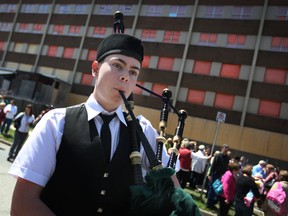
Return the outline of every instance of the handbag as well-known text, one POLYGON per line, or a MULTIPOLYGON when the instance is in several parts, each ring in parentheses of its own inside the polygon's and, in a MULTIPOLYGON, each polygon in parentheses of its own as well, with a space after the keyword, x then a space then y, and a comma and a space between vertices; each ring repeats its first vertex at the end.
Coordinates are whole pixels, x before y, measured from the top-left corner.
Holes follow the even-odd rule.
POLYGON ((221 178, 216 179, 213 183, 212 186, 216 194, 219 195, 223 194, 223 186, 221 180, 221 178))

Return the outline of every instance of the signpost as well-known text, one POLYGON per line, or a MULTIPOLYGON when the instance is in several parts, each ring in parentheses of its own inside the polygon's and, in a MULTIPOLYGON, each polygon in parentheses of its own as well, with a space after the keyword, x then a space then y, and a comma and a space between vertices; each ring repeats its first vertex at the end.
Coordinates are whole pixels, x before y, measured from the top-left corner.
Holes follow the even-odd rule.
MULTIPOLYGON (((218 134, 218 132, 220 124, 225 122, 226 118, 226 113, 221 112, 217 112, 216 118, 217 124, 216 131, 214 137, 213 144, 211 150, 211 155, 213 155, 213 153, 215 146, 218 134)), ((200 200, 202 200, 202 196, 204 188, 206 183, 207 175, 208 170, 211 164, 207 167, 204 177, 204 181, 203 182, 201 191, 200 196, 200 200)))

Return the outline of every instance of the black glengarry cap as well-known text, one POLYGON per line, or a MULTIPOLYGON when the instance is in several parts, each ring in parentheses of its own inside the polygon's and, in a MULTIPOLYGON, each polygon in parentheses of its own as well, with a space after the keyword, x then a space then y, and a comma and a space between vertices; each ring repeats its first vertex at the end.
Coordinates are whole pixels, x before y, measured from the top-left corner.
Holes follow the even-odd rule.
POLYGON ((99 45, 97 51, 97 56, 96 61, 101 62, 106 57, 109 55, 114 54, 119 54, 135 58, 136 59, 141 63, 142 63, 143 59, 143 55, 144 49, 141 40, 133 36, 125 34, 114 33, 105 38, 99 45))

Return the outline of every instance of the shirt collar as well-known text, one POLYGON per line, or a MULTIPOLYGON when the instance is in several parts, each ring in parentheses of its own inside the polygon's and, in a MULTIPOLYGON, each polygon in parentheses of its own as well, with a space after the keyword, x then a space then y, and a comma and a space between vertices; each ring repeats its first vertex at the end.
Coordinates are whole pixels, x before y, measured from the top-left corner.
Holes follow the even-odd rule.
POLYGON ((114 111, 110 113, 105 110, 104 109, 95 99, 92 94, 91 94, 85 104, 86 110, 87 110, 88 120, 89 121, 97 116, 101 113, 108 114, 112 114, 115 112, 117 115, 119 119, 123 124, 127 126, 122 109, 122 106, 120 106, 114 111))

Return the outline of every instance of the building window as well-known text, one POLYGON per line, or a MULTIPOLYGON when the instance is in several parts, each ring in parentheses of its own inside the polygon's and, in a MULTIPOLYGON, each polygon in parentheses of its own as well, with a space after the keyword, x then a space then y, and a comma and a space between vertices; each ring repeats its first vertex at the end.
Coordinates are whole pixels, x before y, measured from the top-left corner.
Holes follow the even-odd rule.
POLYGON ((232 110, 233 108, 234 100, 234 96, 232 95, 217 93, 215 97, 214 103, 214 107, 219 108, 227 109, 228 110, 232 110))
POLYGON ((233 48, 241 47, 245 46, 246 42, 246 37, 248 36, 244 35, 239 35, 233 34, 229 34, 227 38, 227 47, 235 47, 233 48))
POLYGON ((63 57, 66 58, 73 58, 74 50, 76 49, 72 48, 66 47, 64 48, 63 57))
POLYGON ((184 17, 186 16, 187 6, 178 6, 174 5, 176 6, 170 6, 169 18, 170 17, 184 17))
POLYGON ((93 61, 96 60, 97 52, 96 50, 89 50, 88 53, 88 57, 87 57, 89 61, 93 61))
POLYGON ((246 6, 235 6, 232 11, 232 18, 239 19, 249 19, 251 17, 252 13, 252 7, 246 6))
POLYGON ((1 24, 0 22, 0 27, 1 31, 11 31, 12 29, 12 23, 10 23, 2 22, 1 24))
POLYGON ((211 62, 199 61, 195 61, 194 67, 193 69, 193 73, 195 74, 208 75, 210 74, 211 66, 211 62))
POLYGON ((37 11, 36 8, 37 5, 33 4, 23 4, 21 8, 21 12, 26 13, 35 13, 37 11))
POLYGON ((58 46, 49 46, 48 51, 48 56, 51 56, 56 57, 58 52, 58 46))
POLYGON ((120 11, 125 15, 123 16, 128 15, 132 15, 132 5, 120 5, 119 7, 119 11, 120 11))
POLYGON ((159 84, 157 83, 158 84, 154 83, 156 84, 153 84, 152 89, 153 92, 159 95, 162 95, 163 90, 166 88, 168 88, 168 86, 167 85, 159 84))
POLYGON ((200 104, 202 105, 204 101, 205 95, 205 91, 195 90, 190 90, 188 91, 187 100, 186 98, 187 102, 195 104, 200 104))
POLYGON ((180 36, 180 32, 170 31, 165 31, 164 36, 163 42, 168 43, 178 43, 179 41, 180 36))
POLYGON ((75 26, 73 25, 69 27, 69 34, 72 35, 79 35, 81 28, 81 26, 75 26))
POLYGON ((260 100, 258 112, 258 115, 261 115, 269 117, 279 118, 280 111, 281 107, 281 103, 279 102, 263 100, 260 100))
POLYGON ((106 29, 107 31, 106 27, 94 27, 94 29, 93 36, 101 38, 105 37, 106 33, 106 29))
POLYGON ((70 5, 61 5, 60 4, 58 13, 61 14, 68 14, 70 11, 70 5))
POLYGON ((288 37, 272 37, 271 44, 271 49, 277 51, 288 51, 288 37))
MULTIPOLYGON (((140 88, 136 86, 133 91, 133 93, 138 94, 142 94, 143 90, 140 88)), ((143 86, 144 86, 144 82, 137 81, 137 84, 143 86)))
POLYGON ((0 4, 0 12, 3 13, 12 13, 16 12, 17 5, 15 4, 0 4))
POLYGON ((216 45, 217 39, 218 34, 217 36, 217 34, 207 33, 201 33, 200 36, 199 40, 200 44, 205 45, 216 45))
POLYGON ((267 68, 265 73, 264 82, 269 83, 276 84, 285 85, 286 80, 288 71, 287 70, 279 69, 267 68))
POLYGON ((157 68, 161 70, 171 70, 173 69, 174 59, 175 58, 159 57, 158 65, 157 68))
POLYGON ((277 14, 277 16, 278 20, 285 21, 287 21, 288 19, 288 7, 278 7, 277 14))
POLYGON ((155 41, 157 33, 157 31, 155 30, 143 30, 141 35, 141 39, 144 41, 155 41))
POLYGON ((223 17, 223 6, 206 6, 205 9, 204 17, 207 18, 219 18, 223 17))
POLYGON ((34 24, 33 27, 33 32, 41 32, 43 27, 43 24, 34 24))
POLYGON ((157 5, 149 5, 147 9, 147 14, 145 15, 150 16, 162 16, 163 10, 163 6, 157 5))
POLYGON ((38 12, 42 14, 50 12, 49 11, 49 5, 47 4, 40 4, 39 7, 38 12))
POLYGON ((53 30, 53 34, 63 34, 64 26, 65 25, 54 25, 53 30))
POLYGON ((4 50, 5 42, 4 41, 0 41, 0 50, 4 51, 2 50, 4 50))
POLYGON ((94 83, 93 82, 94 76, 93 78, 92 74, 88 73, 90 74, 86 73, 84 73, 82 74, 81 83, 82 85, 86 85, 90 86, 94 83))
POLYGON ((222 64, 221 70, 220 72, 220 76, 223 77, 238 79, 239 78, 240 70, 241 66, 240 65, 226 64, 222 64))
POLYGON ((38 45, 36 44, 29 44, 28 46, 27 53, 32 54, 36 54, 37 52, 38 45))
POLYGON ((23 32, 27 32, 29 27, 29 24, 27 23, 20 23, 19 30, 19 31, 23 32))
POLYGON ((98 14, 103 15, 109 15, 113 14, 112 9, 112 5, 100 5, 99 11, 98 14))
POLYGON ((151 56, 144 56, 144 58, 142 62, 142 68, 149 68, 151 56))
POLYGON ((24 44, 22 43, 16 43, 14 47, 14 51, 17 52, 23 52, 23 51, 25 48, 24 44))
POLYGON ((87 14, 88 12, 89 5, 85 4, 81 5, 76 5, 75 9, 75 13, 78 14, 87 14))

